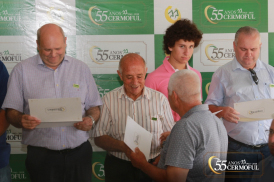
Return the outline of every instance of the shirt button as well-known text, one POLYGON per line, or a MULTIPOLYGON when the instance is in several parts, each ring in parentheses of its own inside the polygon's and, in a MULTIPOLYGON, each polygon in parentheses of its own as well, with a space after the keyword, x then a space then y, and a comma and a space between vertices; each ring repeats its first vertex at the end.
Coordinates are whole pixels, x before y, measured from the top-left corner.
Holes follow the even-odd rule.
POLYGON ((62 146, 65 147, 65 145, 62 146))
POLYGON ((56 84, 57 87, 60 85, 56 84))
POLYGON ((61 130, 64 132, 64 129, 61 130))

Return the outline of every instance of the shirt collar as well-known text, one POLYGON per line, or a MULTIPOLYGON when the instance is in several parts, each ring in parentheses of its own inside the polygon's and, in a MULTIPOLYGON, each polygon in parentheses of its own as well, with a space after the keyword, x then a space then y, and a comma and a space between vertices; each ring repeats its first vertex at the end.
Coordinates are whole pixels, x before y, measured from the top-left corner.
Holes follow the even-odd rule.
MULTIPOLYGON (((243 68, 241 64, 237 61, 236 57, 234 57, 232 64, 232 69, 233 71, 237 69, 243 70, 247 70, 248 69, 243 68)), ((255 65, 254 71, 259 71, 261 69, 265 69, 265 67, 259 58, 256 62, 256 67, 255 65)))
POLYGON ((198 105, 190 109, 182 118, 182 119, 185 118, 189 117, 191 115, 195 112, 205 110, 203 111, 209 110, 209 108, 207 104, 200 104, 202 105, 198 105))
MULTIPOLYGON (((148 88, 145 86, 144 86, 142 95, 141 95, 137 100, 141 97, 143 97, 149 99, 151 98, 151 93, 150 93, 148 88)), ((118 94, 118 98, 122 98, 122 96, 126 98, 131 98, 129 97, 128 97, 126 93, 125 92, 124 85, 122 85, 121 88, 120 92, 118 94)))
MULTIPOLYGON (((38 65, 42 65, 46 66, 42 60, 39 54, 36 55, 38 56, 37 63, 38 65)), ((64 60, 60 63, 63 64, 61 63, 65 61, 68 62, 70 62, 70 61, 66 55, 65 55, 63 59, 64 60)))
MULTIPOLYGON (((167 71, 168 72, 175 72, 179 71, 179 69, 175 69, 168 61, 168 60, 170 57, 171 56, 166 56, 163 62, 163 64, 165 68, 167 71)), ((189 69, 189 66, 187 62, 186 69, 189 69)))

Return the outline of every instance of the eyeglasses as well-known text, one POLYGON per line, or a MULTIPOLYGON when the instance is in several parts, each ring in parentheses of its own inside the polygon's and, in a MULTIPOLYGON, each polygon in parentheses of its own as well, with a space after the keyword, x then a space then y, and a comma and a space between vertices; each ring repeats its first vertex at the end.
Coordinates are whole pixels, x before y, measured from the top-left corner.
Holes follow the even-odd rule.
POLYGON ((274 134, 274 130, 270 129, 271 130, 265 130, 266 134, 269 135, 273 135, 274 134))
POLYGON ((253 80, 256 84, 257 86, 259 81, 255 71, 254 70, 250 68, 249 70, 251 73, 252 78, 253 80))

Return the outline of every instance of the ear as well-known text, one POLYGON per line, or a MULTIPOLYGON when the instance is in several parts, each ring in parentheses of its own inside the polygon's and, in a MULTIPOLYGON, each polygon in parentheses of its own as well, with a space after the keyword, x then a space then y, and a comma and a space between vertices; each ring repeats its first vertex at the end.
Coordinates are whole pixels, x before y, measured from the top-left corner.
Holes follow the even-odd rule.
POLYGON ((122 76, 122 75, 118 69, 117 72, 117 73, 122 81, 123 81, 122 76))
POLYGON ((233 40, 233 45, 234 51, 235 53, 236 47, 235 40, 234 42, 233 40))
POLYGON ((173 48, 172 47, 168 47, 169 51, 172 52, 173 50, 173 48))

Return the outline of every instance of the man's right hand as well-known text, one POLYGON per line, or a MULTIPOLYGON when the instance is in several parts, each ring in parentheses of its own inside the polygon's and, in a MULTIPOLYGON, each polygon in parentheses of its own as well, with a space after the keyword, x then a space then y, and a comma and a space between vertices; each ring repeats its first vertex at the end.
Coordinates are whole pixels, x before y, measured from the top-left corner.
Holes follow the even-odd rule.
POLYGON ((228 121, 234 123, 238 123, 239 119, 240 119, 239 116, 240 113, 235 110, 234 108, 228 107, 223 107, 222 112, 223 118, 228 121))
POLYGON ((38 125, 41 123, 41 122, 42 121, 37 118, 33 116, 27 115, 23 115, 21 121, 21 125, 22 123, 23 128, 32 130, 33 129, 38 125))

